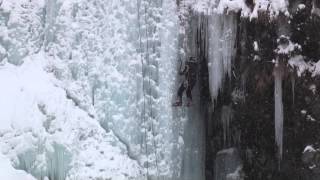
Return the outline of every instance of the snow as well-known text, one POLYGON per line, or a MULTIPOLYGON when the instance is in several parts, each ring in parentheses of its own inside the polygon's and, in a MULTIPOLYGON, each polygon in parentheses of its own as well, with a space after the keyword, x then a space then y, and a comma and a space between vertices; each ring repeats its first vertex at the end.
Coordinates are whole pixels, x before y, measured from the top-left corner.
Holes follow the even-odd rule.
POLYGON ((42 24, 41 15, 43 11, 44 4, 44 0, 31 1, 27 0, 13 1, 7 0, 3 0, 0 6, 0 12, 2 17, 0 21, 0 27, 1 31, 0 36, 0 43, 7 51, 8 61, 14 64, 22 64, 21 60, 29 54, 39 51, 41 45, 41 41, 42 31, 42 24))
POLYGON ((223 155, 224 154, 231 155, 236 153, 238 151, 234 148, 227 148, 229 149, 224 149, 219 151, 219 152, 216 153, 219 155, 223 155))
POLYGON ((209 11, 213 8, 213 4, 209 1, 211 0, 196 0, 192 5, 194 11, 202 13, 206 13, 207 15, 208 11, 209 11))
POLYGON ((315 84, 311 84, 309 87, 309 90, 314 94, 316 94, 317 88, 315 84))
POLYGON ((254 41, 253 45, 254 49, 254 51, 259 51, 259 45, 257 41, 254 41))
POLYGON ((280 12, 281 12, 287 16, 289 16, 289 13, 287 8, 289 4, 288 0, 270 0, 271 8, 271 12, 273 15, 278 16, 280 12))
POLYGON ((297 74, 300 78, 304 72, 309 70, 310 69, 310 65, 308 64, 304 61, 304 57, 301 55, 297 55, 292 57, 291 57, 288 62, 289 65, 294 69, 296 69, 297 74))
POLYGON ((255 3, 255 5, 252 12, 250 16, 250 19, 254 18, 258 18, 259 12, 264 12, 268 10, 269 4, 270 3, 269 0, 256 0, 255 3))
POLYGON ((310 69, 311 73, 312 71, 312 76, 315 76, 320 75, 320 59, 319 61, 312 65, 312 67, 310 69))
MULTIPOLYGON (((9 85, 2 90, 6 102, 1 100, 1 106, 8 109, 1 114, 4 119, 1 131, 4 135, 1 140, 9 142, 1 146, 5 155, 9 157, 15 167, 27 171, 39 179, 43 176, 75 179, 119 179, 132 178, 141 179, 147 175, 175 178, 181 176, 182 166, 195 167, 192 161, 182 165, 184 156, 183 147, 197 148, 187 134, 184 127, 189 121, 187 112, 174 112, 170 104, 172 100, 176 83, 179 29, 176 2, 168 0, 160 1, 141 0, 137 1, 91 1, 81 0, 19 1, 3 0, 0 11, 4 17, 0 22, 0 43, 3 47, 6 59, 2 72, 1 82, 9 85), (17 147, 11 151, 11 146, 17 147)), ((206 3, 196 3, 200 10, 205 7, 206 3)))
POLYGON ((306 146, 303 152, 303 153, 310 152, 316 152, 316 151, 313 147, 312 145, 307 145, 309 146, 306 146))
POLYGON ((299 44, 295 43, 293 43, 290 39, 290 37, 283 35, 281 35, 277 40, 278 44, 279 44, 276 50, 274 51, 278 54, 285 55, 291 55, 289 54, 293 52, 293 51, 297 49, 301 49, 301 46, 299 44), (281 41, 286 41, 284 42, 279 42, 281 41))
POLYGON ((11 164, 9 160, 3 155, 0 152, 0 179, 7 180, 36 180, 30 175, 29 175, 23 171, 14 169, 11 164))
POLYGON ((36 55, 30 56, 24 59, 24 64, 19 67, 12 65, 8 63, 0 67, 0 83, 5 84, 0 90, 0 109, 0 121, 1 125, 0 134, 0 150, 6 157, 10 158, 15 167, 29 172, 37 178, 41 178, 45 175, 51 178, 56 177, 61 180, 67 178, 72 179, 105 178, 127 179, 127 176, 134 178, 138 176, 141 170, 136 162, 128 158, 124 147, 111 132, 107 133, 101 128, 97 121, 91 118, 87 112, 79 108, 72 100, 67 98, 67 94, 62 82, 56 79, 53 75, 46 72, 49 57, 42 53, 36 55), (124 160, 127 164, 121 164, 124 160))
POLYGON ((306 110, 301 110, 301 114, 305 114, 303 115, 307 114, 307 111, 306 110))
POLYGON ((306 8, 306 5, 304 4, 299 4, 298 7, 299 10, 302 10, 306 8))
POLYGON ((230 12, 237 12, 241 11, 242 16, 246 16, 245 17, 249 16, 250 12, 250 10, 247 6, 245 2, 245 0, 221 0, 218 5, 216 11, 217 13, 221 14, 225 13, 225 9, 227 11, 227 15, 230 12))
MULTIPOLYGON (((260 12, 265 12, 269 15, 270 19, 275 19, 281 13, 289 17, 290 15, 288 9, 289 4, 288 0, 254 0, 254 6, 251 10, 246 4, 246 0, 217 0, 213 1, 207 0, 186 0, 182 2, 184 2, 189 6, 193 8, 195 11, 209 15, 217 13, 220 14, 229 14, 233 12, 241 12, 242 17, 250 18, 250 20, 254 18, 258 18, 260 12)), ((303 8, 301 4, 299 7, 303 8)))
MULTIPOLYGON (((174 179, 181 177, 199 179, 203 179, 203 140, 203 127, 200 110, 195 108, 176 110, 169 105, 176 91, 177 59, 193 51, 195 46, 179 47, 179 35, 192 34, 195 28, 179 28, 178 12, 175 1, 168 0, 160 1, 141 0, 137 1, 54 0, 22 1, 1 0, 0 13, 3 18, 0 18, 0 82, 3 86, 0 90, 0 152, 12 163, 4 165, 11 171, 15 171, 12 167, 23 170, 39 179, 75 179, 79 180, 94 179, 143 179, 147 177, 168 178, 174 179)), ((190 7, 197 12, 209 15, 209 58, 210 90, 213 102, 223 87, 226 76, 231 76, 231 68, 235 53, 235 46, 237 27, 237 18, 235 12, 241 12, 242 16, 249 17, 258 16, 258 11, 282 12, 286 13, 286 0, 277 1, 257 0, 253 12, 246 6, 245 0, 185 0, 181 12, 188 15, 190 7)), ((225 145, 227 146, 229 135, 229 124, 232 118, 230 107, 225 107, 222 119, 225 145)), ((300 61, 292 59, 290 65, 297 67, 304 66, 300 61)), ((288 49, 280 47, 279 53, 292 51, 288 49)), ((245 96, 239 91, 239 98, 245 96)), ((255 42, 255 51, 259 48, 255 42)))

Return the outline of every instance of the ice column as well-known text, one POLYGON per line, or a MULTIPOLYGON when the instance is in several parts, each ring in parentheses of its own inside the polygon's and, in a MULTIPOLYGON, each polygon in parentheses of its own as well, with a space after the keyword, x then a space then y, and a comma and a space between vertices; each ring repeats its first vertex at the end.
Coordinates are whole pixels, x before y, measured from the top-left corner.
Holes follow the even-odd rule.
POLYGON ((274 71, 274 84, 275 82, 274 88, 275 108, 275 131, 276 143, 278 148, 279 162, 280 162, 282 158, 283 146, 283 111, 282 92, 282 73, 280 68, 279 65, 276 65, 274 71))

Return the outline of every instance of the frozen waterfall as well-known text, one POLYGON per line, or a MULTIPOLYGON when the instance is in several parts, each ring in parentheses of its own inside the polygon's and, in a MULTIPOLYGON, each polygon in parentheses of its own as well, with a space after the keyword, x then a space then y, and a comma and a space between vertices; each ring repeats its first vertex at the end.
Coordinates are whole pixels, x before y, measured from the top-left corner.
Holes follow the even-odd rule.
MULTIPOLYGON (((232 100, 232 89, 236 94, 238 80, 243 74, 242 69, 234 62, 238 51, 246 51, 239 58, 239 64, 246 66, 245 70, 249 78, 242 86, 250 86, 256 72, 251 72, 251 39, 255 44, 255 54, 265 48, 259 39, 255 38, 261 34, 246 32, 248 42, 242 43, 242 28, 257 28, 260 23, 252 24, 241 19, 246 18, 258 22, 258 11, 269 8, 273 12, 286 12, 284 0, 279 1, 279 9, 275 0, 260 0, 251 7, 247 7, 249 1, 239 0, 160 0, 38 0, 0 0, 0 82, 7 85, 0 89, 0 107, 5 107, 7 111, 0 111, 0 143, 0 159, 2 155, 11 160, 13 166, 30 174, 39 180, 92 179, 141 180, 204 180, 206 176, 206 168, 211 165, 218 172, 212 176, 219 180, 241 171, 242 161, 240 155, 242 151, 240 142, 246 123, 237 124, 238 119, 254 119, 255 115, 239 118, 240 111, 232 100), (196 57, 199 66, 198 79, 193 91, 193 106, 171 107, 172 102, 176 99, 177 89, 185 77, 178 75, 179 66, 191 56, 196 57), (215 161, 210 165, 206 165, 206 148, 210 145, 215 161), (219 125, 210 127, 212 141, 207 141, 206 123, 219 125), (209 122, 215 114, 219 114, 219 119, 215 122, 209 122), (220 94, 225 89, 229 89, 221 96, 228 96, 220 102, 220 94), (246 44, 242 49, 236 44, 246 44), (250 17, 250 8, 255 12, 250 17), (249 23, 247 27, 241 26, 249 23)), ((282 82, 285 77, 282 73, 281 64, 274 66, 274 97, 270 94, 270 99, 274 99, 275 138, 280 162, 283 154, 283 121, 282 82)), ((276 28, 283 32, 288 30, 281 21, 276 28)), ((248 95, 241 91, 239 99, 248 95)), ((264 63, 270 60, 261 59, 258 63, 264 63)), ((251 148, 251 142, 244 145, 251 148)), ((249 108, 244 113, 250 115, 249 108)))

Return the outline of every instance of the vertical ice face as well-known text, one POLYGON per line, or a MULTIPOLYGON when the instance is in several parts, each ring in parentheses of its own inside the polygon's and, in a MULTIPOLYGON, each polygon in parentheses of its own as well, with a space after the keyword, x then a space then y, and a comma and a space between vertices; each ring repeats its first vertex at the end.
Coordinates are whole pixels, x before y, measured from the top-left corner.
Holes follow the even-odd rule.
POLYGON ((84 110, 91 112, 90 106, 94 106, 95 114, 106 131, 112 131, 126 147, 131 158, 137 160, 145 170, 143 174, 150 177, 172 177, 174 172, 181 167, 181 137, 176 135, 177 122, 182 118, 173 114, 171 105, 177 71, 176 66, 178 50, 178 19, 175 1, 149 1, 145 0, 127 1, 72 1, 68 2, 54 1, 48 1, 50 9, 46 10, 45 51, 60 60, 52 63, 55 68, 55 74, 67 83, 69 95, 84 110))
POLYGON ((214 14, 210 15, 209 20, 209 65, 208 63, 209 75, 210 91, 213 102, 216 99, 223 85, 226 75, 231 76, 231 68, 233 59, 235 55, 236 49, 235 45, 236 41, 237 27, 237 20, 235 14, 231 13, 230 15, 224 15, 214 14))
POLYGON ((276 142, 278 150, 278 154, 279 162, 279 164, 282 158, 283 148, 283 111, 282 92, 282 74, 281 69, 277 64, 274 70, 274 90, 275 110, 275 115, 274 113, 275 121, 275 132, 276 142))
MULTIPOLYGON (((95 72, 101 80, 96 90, 95 101, 94 105, 102 125, 108 130, 112 130, 117 136, 126 146, 131 157, 139 161, 140 165, 144 167, 144 175, 152 178, 159 177, 171 177, 174 169, 170 167, 176 159, 172 159, 174 144, 175 140, 173 136, 174 131, 173 127, 174 121, 172 112, 171 101, 176 75, 177 37, 178 30, 177 25, 178 21, 176 11, 175 2, 167 1, 158 1, 136 0, 138 1, 123 2, 115 1, 112 3, 107 2, 102 5, 108 12, 109 15, 100 14, 105 18, 102 22, 98 17, 96 21, 101 21, 102 28, 101 41, 101 47, 103 51, 101 65, 95 72), (105 21, 109 24, 104 25, 105 21)), ((92 33, 91 29, 88 33, 92 33)))
POLYGON ((39 51, 41 47, 42 39, 42 34, 43 30, 42 25, 42 14, 43 10, 44 2, 43 0, 37 1, 31 1, 24 0, 20 1, 2 1, 0 8, 0 47, 2 47, 2 51, 0 53, 4 59, 5 57, 7 61, 13 64, 18 65, 22 63, 22 59, 29 54, 31 54, 39 51))
POLYGON ((43 41, 44 49, 47 50, 48 50, 50 45, 52 46, 54 42, 54 39, 57 26, 56 28, 55 24, 56 25, 55 21, 58 15, 59 7, 60 4, 61 7, 61 3, 59 4, 58 4, 57 0, 46 0, 46 3, 43 11, 44 15, 44 20, 43 18, 44 24, 44 43, 43 41))
POLYGON ((54 143, 51 150, 46 150, 44 146, 34 150, 29 150, 23 153, 18 155, 18 161, 15 167, 33 175, 35 177, 40 180, 44 179, 46 177, 50 179, 59 180, 65 180, 69 171, 71 167, 70 166, 72 157, 71 153, 67 151, 65 147, 56 143, 54 143))

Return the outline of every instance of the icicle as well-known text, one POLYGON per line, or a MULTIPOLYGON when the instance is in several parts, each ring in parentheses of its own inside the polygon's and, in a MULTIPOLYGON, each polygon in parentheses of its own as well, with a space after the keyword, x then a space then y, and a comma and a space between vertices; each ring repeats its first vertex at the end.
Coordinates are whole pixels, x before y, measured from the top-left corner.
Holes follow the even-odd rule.
POLYGON ((278 149, 279 167, 280 169, 280 163, 282 159, 283 147, 283 111, 282 92, 282 73, 280 68, 279 65, 276 65, 274 71, 274 84, 275 82, 274 88, 275 108, 275 138, 278 149))
POLYGON ((209 64, 208 63, 209 74, 210 92, 213 100, 215 100, 219 93, 222 87, 225 75, 231 75, 231 70, 232 60, 235 54, 235 46, 237 26, 237 22, 235 14, 226 15, 222 15, 212 14, 209 19, 209 56, 208 54, 209 64))
POLYGON ((295 79, 294 75, 291 75, 291 82, 292 96, 292 103, 294 106, 295 102, 295 79))
POLYGON ((230 143, 231 139, 230 141, 230 133, 229 128, 230 130, 230 124, 232 120, 232 109, 230 105, 228 106, 223 106, 222 108, 221 117, 221 121, 223 128, 223 143, 224 147, 227 147, 230 143))

